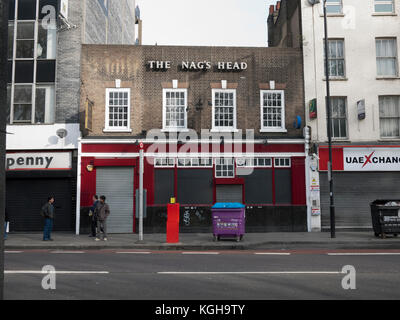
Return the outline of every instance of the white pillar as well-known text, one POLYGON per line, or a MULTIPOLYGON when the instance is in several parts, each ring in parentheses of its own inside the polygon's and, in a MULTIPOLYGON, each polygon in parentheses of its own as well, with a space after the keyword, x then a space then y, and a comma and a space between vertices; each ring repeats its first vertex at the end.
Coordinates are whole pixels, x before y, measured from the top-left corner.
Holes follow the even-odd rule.
POLYGON ((80 235, 80 213, 81 193, 81 149, 82 144, 81 142, 81 138, 79 138, 78 141, 78 149, 77 170, 77 181, 76 208, 76 235, 80 235))

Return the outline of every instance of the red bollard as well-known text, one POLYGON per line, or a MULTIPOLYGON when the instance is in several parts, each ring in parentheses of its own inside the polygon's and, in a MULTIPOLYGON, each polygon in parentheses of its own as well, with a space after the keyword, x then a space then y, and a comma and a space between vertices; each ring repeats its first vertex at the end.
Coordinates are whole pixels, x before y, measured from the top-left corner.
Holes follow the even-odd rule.
POLYGON ((179 219, 180 205, 177 203, 173 203, 175 201, 171 201, 173 202, 168 204, 167 213, 167 243, 179 243, 179 219))

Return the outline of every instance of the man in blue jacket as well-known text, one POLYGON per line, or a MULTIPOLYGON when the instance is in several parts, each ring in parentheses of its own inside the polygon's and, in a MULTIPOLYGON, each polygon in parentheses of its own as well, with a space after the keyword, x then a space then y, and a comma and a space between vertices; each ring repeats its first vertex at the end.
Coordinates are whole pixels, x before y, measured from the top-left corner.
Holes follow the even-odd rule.
POLYGON ((98 205, 99 201, 98 199, 98 195, 94 195, 93 198, 94 203, 93 204, 89 211, 89 216, 91 219, 91 235, 90 233, 89 237, 96 237, 97 231, 96 233, 97 221, 97 216, 96 209, 98 205))

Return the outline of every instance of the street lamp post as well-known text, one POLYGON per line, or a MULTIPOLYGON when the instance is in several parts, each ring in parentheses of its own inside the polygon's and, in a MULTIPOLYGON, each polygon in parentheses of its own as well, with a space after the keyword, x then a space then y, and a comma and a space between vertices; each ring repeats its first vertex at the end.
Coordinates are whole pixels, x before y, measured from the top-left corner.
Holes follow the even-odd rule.
MULTIPOLYGON (((331 112, 331 108, 330 101, 331 103, 330 92, 329 62, 328 32, 327 23, 327 0, 323 0, 324 26, 325 67, 326 89, 327 123, 328 145, 329 152, 328 173, 329 188, 330 204, 330 224, 331 238, 336 238, 335 221, 335 216, 334 195, 333 186, 332 163, 332 129, 331 112)), ((308 0, 311 5, 314 5, 320 2, 320 0, 308 0)))
POLYGON ((0 300, 3 300, 4 280, 4 243, 5 199, 5 165, 6 143, 6 125, 7 83, 7 68, 8 46, 8 0, 0 0, 0 231, 0 288, 0 300))

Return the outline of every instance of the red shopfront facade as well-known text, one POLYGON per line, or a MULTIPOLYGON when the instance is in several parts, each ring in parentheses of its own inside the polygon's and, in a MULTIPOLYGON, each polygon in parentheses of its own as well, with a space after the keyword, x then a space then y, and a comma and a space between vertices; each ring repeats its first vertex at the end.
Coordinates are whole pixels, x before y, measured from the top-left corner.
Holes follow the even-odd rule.
MULTIPOLYGON (((167 204, 172 196, 181 204, 180 217, 180 232, 210 232, 212 227, 211 206, 217 202, 240 202, 246 205, 246 232, 289 231, 307 231, 307 223, 304 140, 272 140, 267 143, 257 142, 251 152, 241 154, 233 152, 223 145, 218 144, 220 152, 214 152, 215 145, 199 144, 197 152, 181 152, 187 146, 172 143, 154 153, 154 144, 144 141, 144 169, 143 184, 147 195, 144 223, 144 231, 150 233, 166 232, 167 204)), ((80 143, 80 175, 78 172, 78 202, 80 209, 77 219, 77 231, 84 233, 89 229, 88 209, 92 204, 93 194, 105 195, 111 208, 108 227, 110 233, 133 233, 137 231, 136 196, 139 183, 139 145, 138 140, 109 139, 105 140, 83 139, 80 143)))

